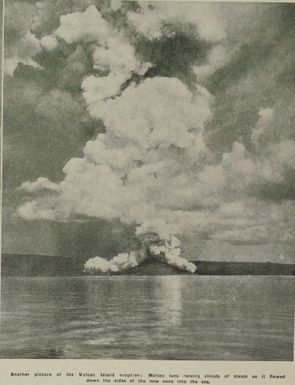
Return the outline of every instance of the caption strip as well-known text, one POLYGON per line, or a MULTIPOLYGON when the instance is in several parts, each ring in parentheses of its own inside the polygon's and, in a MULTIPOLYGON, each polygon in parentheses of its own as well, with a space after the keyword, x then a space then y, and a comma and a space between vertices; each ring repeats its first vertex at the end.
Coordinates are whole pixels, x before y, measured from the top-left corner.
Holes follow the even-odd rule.
POLYGON ((231 374, 206 373, 208 374, 189 373, 175 374, 171 373, 167 374, 161 373, 148 373, 144 374, 135 372, 123 373, 101 372, 76 372, 78 373, 68 372, 63 373, 61 372, 32 372, 11 372, 10 377, 18 377, 33 378, 38 380, 46 378, 67 378, 67 380, 80 378, 81 383, 89 384, 93 383, 108 384, 135 384, 155 385, 171 384, 175 385, 180 384, 221 384, 226 380, 233 381, 238 384, 239 382, 244 383, 249 379, 249 383, 254 383, 255 380, 260 382, 264 381, 269 385, 271 380, 275 384, 280 379, 283 384, 287 379, 287 375, 276 373, 272 374, 254 373, 250 375, 241 373, 231 374))

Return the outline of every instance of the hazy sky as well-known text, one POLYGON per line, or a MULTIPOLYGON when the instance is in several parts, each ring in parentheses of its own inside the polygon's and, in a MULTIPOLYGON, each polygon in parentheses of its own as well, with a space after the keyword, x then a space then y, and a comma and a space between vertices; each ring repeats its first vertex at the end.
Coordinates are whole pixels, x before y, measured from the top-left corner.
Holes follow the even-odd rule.
POLYGON ((184 255, 189 259, 269 260, 295 263, 295 92, 295 41, 295 4, 261 4, 158 2, 153 4, 134 2, 79 0, 7 0, 5 11, 4 155, 3 186, 3 251, 81 257, 98 255, 107 257, 132 248, 138 236, 153 231, 163 238, 173 233, 181 237, 184 255))

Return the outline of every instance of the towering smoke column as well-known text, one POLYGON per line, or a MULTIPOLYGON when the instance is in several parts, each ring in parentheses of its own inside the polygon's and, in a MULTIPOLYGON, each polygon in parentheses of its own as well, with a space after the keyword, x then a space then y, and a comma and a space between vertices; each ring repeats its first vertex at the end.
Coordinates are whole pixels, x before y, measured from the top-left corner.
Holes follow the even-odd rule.
MULTIPOLYGON (((64 180, 56 184, 42 177, 33 182, 24 182, 20 188, 29 193, 43 192, 43 196, 25 203, 18 208, 18 214, 26 219, 65 220, 79 214, 107 219, 119 218, 123 224, 137 224, 136 234, 141 235, 152 232, 158 235, 159 243, 148 246, 150 256, 183 270, 193 273, 197 267, 181 256, 180 241, 174 236, 198 227, 201 222, 212 223, 205 210, 215 205, 217 190, 211 195, 211 187, 200 173, 211 157, 203 138, 203 127, 211 116, 210 105, 212 97, 206 89, 192 80, 188 87, 184 80, 192 77, 197 63, 198 50, 185 52, 188 62, 183 65, 183 57, 176 59, 183 66, 182 81, 178 78, 173 65, 167 67, 170 57, 160 57, 166 54, 171 56, 171 41, 179 45, 179 41, 189 42, 197 47, 200 41, 209 46, 224 35, 210 11, 210 24, 203 23, 208 19, 208 10, 205 5, 198 8, 197 19, 192 18, 189 5, 185 13, 181 4, 170 6, 167 18, 161 4, 151 7, 142 4, 138 12, 122 11, 128 25, 124 30, 112 24, 111 17, 105 19, 93 4, 83 12, 77 12, 62 16, 55 32, 43 38, 43 42, 55 42, 46 49, 55 49, 60 44, 81 44, 92 54, 93 72, 83 80, 81 87, 90 115, 104 124, 105 131, 84 145, 84 158, 73 158, 64 167, 64 180), (151 46, 163 46, 158 57, 143 59, 146 54, 136 52, 136 48, 143 39, 151 46)), ((85 272, 118 272, 134 267, 147 258, 147 253, 141 252, 121 253, 109 261, 98 257, 88 260, 85 265, 85 272)))

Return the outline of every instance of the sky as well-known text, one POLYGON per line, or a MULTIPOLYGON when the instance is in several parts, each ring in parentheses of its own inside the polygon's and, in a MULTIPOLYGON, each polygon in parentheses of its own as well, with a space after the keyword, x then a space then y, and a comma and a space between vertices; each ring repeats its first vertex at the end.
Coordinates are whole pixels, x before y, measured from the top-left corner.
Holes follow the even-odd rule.
POLYGON ((187 259, 295 262, 295 132, 294 127, 295 43, 294 4, 282 4, 154 2, 135 2, 80 0, 7 0, 5 10, 4 121, 3 162, 3 206, 2 251, 8 253, 59 255, 80 258, 99 256, 109 258, 121 252, 130 252, 147 234, 154 233, 163 241, 174 234, 180 239, 183 254, 187 259))

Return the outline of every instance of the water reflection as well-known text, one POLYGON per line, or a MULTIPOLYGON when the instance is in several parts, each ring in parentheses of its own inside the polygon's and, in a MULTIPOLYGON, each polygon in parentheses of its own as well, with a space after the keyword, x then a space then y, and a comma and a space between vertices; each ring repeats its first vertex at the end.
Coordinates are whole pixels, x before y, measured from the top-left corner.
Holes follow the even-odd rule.
POLYGON ((1 358, 100 358, 218 360, 293 360, 293 324, 294 280, 276 277, 199 277, 195 276, 121 277, 48 278, 11 278, 2 280, 1 358))
POLYGON ((157 277, 155 281, 154 296, 156 298, 158 298, 158 306, 156 310, 158 311, 160 321, 165 324, 174 326, 181 325, 182 321, 182 303, 183 299, 182 295, 183 277, 179 276, 163 276, 161 277, 157 277))

